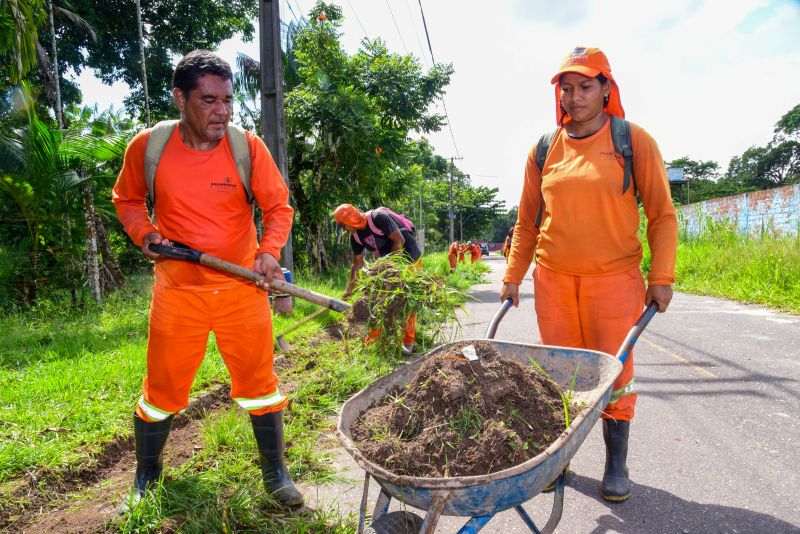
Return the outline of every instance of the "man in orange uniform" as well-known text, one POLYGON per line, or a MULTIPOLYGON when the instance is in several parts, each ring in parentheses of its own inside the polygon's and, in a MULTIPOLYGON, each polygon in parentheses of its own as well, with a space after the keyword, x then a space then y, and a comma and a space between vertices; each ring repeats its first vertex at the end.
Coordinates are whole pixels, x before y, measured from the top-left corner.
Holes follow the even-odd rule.
POLYGON ((247 131, 246 140, 250 156, 251 190, 263 213, 263 238, 258 243, 247 192, 232 156, 229 125, 233 99, 231 66, 209 51, 193 51, 179 62, 173 76, 173 97, 181 116, 161 155, 155 173, 153 207, 157 225, 152 224, 146 209, 145 153, 152 130, 145 130, 134 137, 127 148, 123 167, 113 190, 113 202, 127 233, 147 257, 155 261, 155 278, 150 316, 146 375, 134 416, 137 468, 131 498, 124 508, 138 501, 162 473, 162 451, 175 413, 187 407, 191 384, 204 356, 209 332, 215 332, 218 347, 231 374, 231 397, 249 412, 259 449, 265 486, 281 504, 302 505, 304 496, 295 488, 285 465, 282 414, 289 400, 278 391, 278 378, 274 372, 271 313, 264 289, 281 270, 277 261, 292 224, 293 210, 288 204, 288 189, 262 140, 247 131), (171 245, 173 240, 265 274, 266 281, 254 285, 200 265, 166 259, 148 249, 149 243, 171 245))
MULTIPOLYGON (((610 129, 611 115, 624 118, 619 91, 604 53, 594 48, 576 48, 564 61, 552 81, 556 86, 557 129, 540 173, 535 146, 528 157, 521 201, 501 297, 519 303, 519 286, 534 257, 538 263, 534 272, 535 308, 543 344, 592 349, 615 354, 645 304, 655 301, 663 313, 671 301, 678 228, 663 161, 656 142, 640 127, 630 123, 634 185, 625 190, 622 158, 617 156, 610 129), (653 256, 646 289, 640 268, 642 248, 638 238, 639 216, 636 194, 640 196, 648 222, 647 239, 653 256)), ((637 397, 633 379, 634 361, 631 354, 613 387, 611 399, 603 412, 603 433, 606 446, 606 462, 601 494, 608 501, 625 501, 631 494, 626 462, 630 422, 633 417, 637 397)))
POLYGON ((448 259, 450 266, 451 271, 455 269, 457 264, 458 250, 459 245, 457 241, 450 244, 448 251, 448 259))

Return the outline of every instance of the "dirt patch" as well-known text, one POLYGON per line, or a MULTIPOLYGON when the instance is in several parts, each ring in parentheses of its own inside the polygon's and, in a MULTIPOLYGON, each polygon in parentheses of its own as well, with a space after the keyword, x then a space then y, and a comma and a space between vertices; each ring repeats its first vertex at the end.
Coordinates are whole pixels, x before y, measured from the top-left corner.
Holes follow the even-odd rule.
MULTIPOLYGON (((545 450, 565 429, 565 420, 561 394, 557 386, 536 367, 502 357, 490 343, 474 342, 479 361, 468 361, 461 349, 468 343, 457 344, 444 354, 428 358, 421 366, 411 383, 380 400, 362 414, 351 428, 353 440, 367 459, 397 474, 431 478, 484 475, 518 465, 545 450)), ((571 416, 579 410, 573 407, 569 410, 571 416)))
MULTIPOLYGON (((43 473, 35 474, 36 483, 19 488, 9 496, 17 505, 13 507, 4 507, 0 516, 0 531, 7 531, 31 533, 76 533, 103 532, 108 530, 108 522, 116 517, 118 508, 131 486, 136 463, 132 436, 115 440, 107 445, 91 467, 57 477, 43 473)), ((219 385, 194 398, 187 409, 182 415, 175 418, 164 452, 165 465, 179 466, 202 450, 202 436, 200 432, 200 421, 207 412, 230 408, 232 401, 229 397, 230 389, 229 385, 219 385)))

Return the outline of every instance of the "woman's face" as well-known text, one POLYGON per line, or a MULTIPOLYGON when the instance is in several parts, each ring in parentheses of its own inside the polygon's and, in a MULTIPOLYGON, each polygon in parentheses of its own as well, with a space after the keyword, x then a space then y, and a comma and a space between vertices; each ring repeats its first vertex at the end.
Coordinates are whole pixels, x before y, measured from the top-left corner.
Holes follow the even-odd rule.
POLYGON ((562 75, 560 79, 560 97, 563 105, 572 120, 578 123, 585 123, 595 118, 604 110, 604 99, 610 90, 609 81, 603 84, 596 78, 591 78, 575 73, 569 72, 562 75))

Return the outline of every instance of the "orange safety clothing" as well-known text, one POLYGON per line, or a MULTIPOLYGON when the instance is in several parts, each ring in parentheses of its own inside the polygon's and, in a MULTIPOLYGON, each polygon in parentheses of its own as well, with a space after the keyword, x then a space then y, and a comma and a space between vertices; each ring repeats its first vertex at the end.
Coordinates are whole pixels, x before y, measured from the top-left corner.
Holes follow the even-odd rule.
MULTIPOLYGON (((217 257, 253 269, 256 253, 269 253, 277 259, 291 229, 293 210, 288 203, 288 189, 263 141, 251 133, 247 133, 252 168, 251 189, 263 215, 263 237, 258 244, 251 210, 226 136, 211 150, 190 149, 181 139, 179 125, 168 142, 157 166, 155 181, 157 227, 150 222, 145 203, 144 156, 150 129, 136 135, 127 148, 122 169, 112 192, 117 214, 131 238, 141 247, 145 235, 157 231, 165 238, 178 241, 217 257)), ((272 326, 267 296, 252 284, 201 265, 175 260, 162 259, 155 263, 155 280, 151 310, 147 371, 136 413, 147 421, 162 420, 185 407, 192 381, 204 355, 208 332, 215 331, 219 349, 231 374, 232 387, 231 394, 241 406, 256 415, 281 410, 288 402, 277 391, 278 380, 273 371, 272 326)))
POLYGON ((561 104, 561 97, 560 79, 561 75, 567 72, 574 72, 592 78, 602 73, 609 80, 610 90, 608 101, 604 108, 606 112, 624 119, 625 113, 622 106, 619 88, 612 75, 610 65, 604 53, 596 48, 577 47, 564 58, 558 72, 553 77, 550 83, 555 84, 556 116, 557 125, 565 125, 570 119, 561 104))
POLYGON ((334 211, 334 219, 337 224, 344 224, 361 230, 367 226, 367 216, 355 207, 349 204, 340 204, 334 211))
POLYGON ((570 138, 562 128, 553 140, 544 168, 544 181, 536 163, 534 146, 528 157, 519 211, 504 281, 519 284, 535 255, 537 263, 559 273, 581 276, 611 275, 627 271, 639 265, 642 257, 642 247, 638 237, 639 212, 634 190, 640 195, 648 221, 647 236, 652 255, 652 267, 647 279, 651 285, 668 285, 674 283, 674 268, 678 227, 662 157, 655 141, 639 126, 631 124, 634 186, 622 194, 623 162, 616 154, 610 132, 610 119, 602 128, 589 137, 578 139, 570 138), (535 226, 540 200, 540 191, 544 198, 544 209, 540 229, 535 226))
POLYGON ((481 259, 482 252, 479 245, 478 244, 474 244, 470 246, 471 262, 471 263, 475 263, 481 259))
POLYGON ((456 269, 458 250, 458 242, 454 242, 450 244, 448 251, 448 259, 451 269, 456 269))
MULTIPOLYGON (((645 287, 642 275, 638 266, 616 274, 601 276, 579 276, 559 273, 539 264, 534 271, 535 308, 542 344, 596 350, 615 355, 630 329, 643 311, 645 297, 645 287)), ((637 397, 634 381, 634 361, 632 352, 623 366, 622 372, 614 382, 611 400, 602 413, 603 418, 622 420, 632 420, 637 397)))
MULTIPOLYGON (((291 229, 293 210, 288 203, 288 189, 263 141, 252 133, 247 133, 251 159, 253 194, 263 214, 263 235, 259 246, 256 241, 256 231, 244 189, 238 175, 227 136, 214 148, 207 151, 195 150, 184 144, 179 135, 179 128, 175 128, 158 164, 155 180, 157 228, 151 223, 145 204, 144 154, 150 130, 145 130, 134 137, 127 148, 122 169, 112 192, 112 197, 119 219, 134 242, 140 247, 146 234, 157 231, 165 238, 181 242, 215 257, 252 269, 256 253, 268 252, 277 259, 291 229)), ((197 291, 230 288, 243 282, 232 275, 193 263, 178 261, 158 261, 155 270, 155 284, 167 287, 179 287, 184 290, 197 291)))
POLYGON ((187 407, 192 383, 205 354, 209 332, 214 331, 219 350, 231 375, 231 397, 243 408, 256 415, 282 410, 289 402, 278 390, 278 379, 273 369, 272 321, 266 293, 251 284, 240 284, 233 288, 208 291, 185 291, 175 288, 155 285, 150 316, 147 362, 147 373, 142 386, 142 394, 135 412, 146 421, 159 421, 187 407))

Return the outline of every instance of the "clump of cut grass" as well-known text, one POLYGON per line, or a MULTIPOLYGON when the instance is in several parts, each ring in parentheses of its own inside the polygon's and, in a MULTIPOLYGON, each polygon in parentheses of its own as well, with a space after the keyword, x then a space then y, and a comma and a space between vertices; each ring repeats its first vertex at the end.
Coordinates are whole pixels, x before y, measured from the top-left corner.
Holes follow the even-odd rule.
POLYGON ((424 268, 417 267, 401 254, 391 254, 378 259, 361 272, 353 292, 354 299, 366 302, 369 310, 368 329, 380 329, 380 334, 374 344, 380 353, 394 353, 400 345, 408 318, 412 313, 417 316, 418 331, 424 334, 420 338, 434 341, 442 339, 443 333, 439 325, 457 322, 456 310, 464 298, 460 291, 448 285, 444 278, 429 274, 424 268))
POLYGON ((463 406, 448 422, 448 426, 457 432, 461 441, 468 439, 477 439, 483 429, 483 419, 478 410, 469 406, 463 406))

